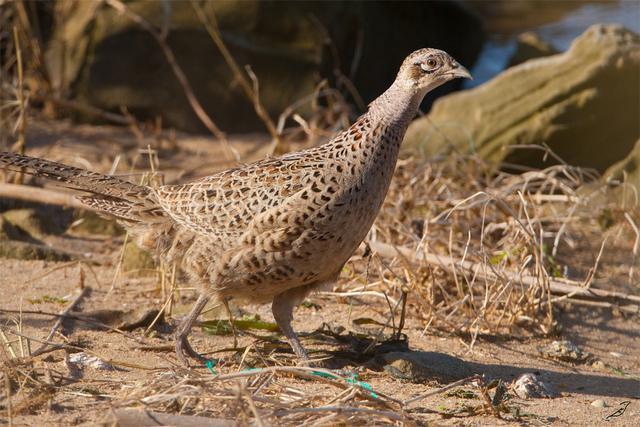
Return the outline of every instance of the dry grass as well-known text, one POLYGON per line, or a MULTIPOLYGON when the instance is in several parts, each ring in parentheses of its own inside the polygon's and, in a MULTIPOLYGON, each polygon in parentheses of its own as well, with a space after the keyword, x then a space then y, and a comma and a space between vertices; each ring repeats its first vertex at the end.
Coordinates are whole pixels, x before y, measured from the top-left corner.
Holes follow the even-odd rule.
MULTIPOLYGON (((172 369, 152 369, 111 360, 105 361, 115 369, 130 368, 147 369, 144 380, 125 381, 108 378, 92 379, 82 378, 66 353, 63 368, 46 358, 9 358, 0 374, 4 386, 1 403, 9 421, 16 417, 35 414, 52 410, 54 400, 86 398, 109 402, 108 406, 102 405, 105 415, 109 406, 114 416, 122 422, 128 416, 118 408, 138 408, 151 413, 179 415, 187 423, 195 417, 234 420, 241 425, 334 425, 339 422, 354 425, 412 425, 419 422, 422 417, 440 414, 439 410, 430 410, 416 405, 421 399, 464 386, 470 387, 487 397, 485 402, 475 406, 470 405, 455 413, 441 413, 447 417, 461 417, 484 414, 501 417, 500 412, 504 410, 502 401, 492 404, 488 399, 488 390, 497 385, 486 384, 480 376, 470 377, 406 400, 399 400, 372 389, 368 383, 360 381, 355 374, 342 374, 318 368, 291 367, 278 365, 220 374, 213 368, 187 371, 179 367, 172 369)), ((79 351, 78 346, 62 345, 68 351, 79 351)), ((6 341, 4 349, 11 348, 6 341)))
POLYGON ((424 319, 425 330, 455 331, 470 338, 470 346, 480 334, 499 335, 548 334, 554 331, 554 305, 577 294, 557 297, 551 283, 577 283, 583 290, 590 289, 598 275, 603 251, 613 251, 619 246, 626 257, 626 267, 616 273, 620 283, 638 283, 638 272, 633 259, 637 259, 638 243, 637 224, 640 218, 637 200, 621 204, 620 191, 598 182, 596 173, 560 163, 543 170, 532 170, 517 174, 495 171, 477 157, 454 154, 431 161, 403 160, 399 166, 381 214, 372 233, 372 240, 385 242, 412 251, 412 261, 400 256, 389 262, 379 260, 370 267, 364 290, 379 286, 399 296, 403 289, 410 292, 411 315, 424 319), (439 262, 424 260, 426 253, 438 256, 439 262), (628 239, 620 236, 634 236, 634 244, 630 248, 628 239))

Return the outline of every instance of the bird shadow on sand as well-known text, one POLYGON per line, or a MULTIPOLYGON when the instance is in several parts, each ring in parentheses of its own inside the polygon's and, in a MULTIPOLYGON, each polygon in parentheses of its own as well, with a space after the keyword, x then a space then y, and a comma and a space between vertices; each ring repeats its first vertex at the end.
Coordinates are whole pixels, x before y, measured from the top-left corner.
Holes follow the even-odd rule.
MULTIPOLYGON (((565 362, 557 362, 558 370, 527 365, 526 360, 520 365, 485 363, 465 360, 442 352, 411 350, 405 336, 376 342, 374 338, 351 334, 336 334, 322 329, 311 334, 315 340, 332 341, 342 349, 334 351, 327 351, 327 358, 323 363, 324 367, 332 369, 349 369, 355 366, 361 366, 378 371, 385 371, 391 376, 397 379, 420 383, 438 383, 445 384, 474 375, 483 375, 488 381, 499 379, 506 383, 511 383, 523 374, 533 374, 558 393, 593 395, 605 397, 640 399, 640 380, 617 372, 612 367, 612 375, 579 372, 579 367, 583 370, 590 365, 575 365, 565 362)), ((537 356, 528 354, 525 359, 537 356)))

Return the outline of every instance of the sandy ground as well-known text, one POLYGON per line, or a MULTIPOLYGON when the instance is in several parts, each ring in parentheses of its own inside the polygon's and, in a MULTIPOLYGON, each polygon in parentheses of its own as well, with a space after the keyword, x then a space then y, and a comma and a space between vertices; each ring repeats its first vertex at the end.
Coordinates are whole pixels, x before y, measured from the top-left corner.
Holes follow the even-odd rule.
MULTIPOLYGON (((640 335, 637 319, 611 315, 610 311, 566 305, 559 319, 563 329, 561 336, 572 341, 602 363, 576 364, 551 360, 541 355, 540 350, 555 338, 541 338, 522 340, 501 340, 479 339, 470 351, 466 342, 456 336, 422 335, 423 326, 409 318, 405 330, 410 348, 416 351, 437 352, 461 358, 476 372, 510 383, 522 373, 535 372, 561 394, 558 398, 546 399, 512 399, 508 405, 518 408, 523 417, 518 421, 501 420, 488 415, 448 418, 431 414, 416 417, 423 421, 457 425, 547 424, 562 425, 617 425, 632 426, 640 424, 640 335), (622 401, 631 401, 623 415, 606 423, 602 418, 616 411, 622 401), (590 403, 603 399, 606 408, 595 407, 590 403)), ((114 359, 140 368, 122 367, 117 370, 104 370, 86 367, 75 381, 62 387, 47 401, 12 417, 14 425, 72 424, 96 422, 106 417, 112 407, 133 406, 126 398, 136 384, 145 383, 177 365, 173 352, 142 351, 140 344, 123 335, 90 329, 85 325, 75 323, 63 330, 65 341, 90 350, 104 360, 114 359)), ((37 261, 0 260, 2 275, 2 309, 59 312, 65 305, 61 298, 76 295, 80 281, 80 267, 72 265, 52 270, 60 264, 37 261)), ((163 301, 154 283, 122 278, 110 292, 113 267, 93 267, 99 283, 85 266, 84 285, 92 289, 77 307, 82 312, 110 309, 142 311, 160 307, 163 301)), ((297 309, 295 327, 303 333, 313 331, 325 323, 354 330, 352 319, 367 317, 384 322, 387 313, 386 302, 376 298, 339 298, 317 295, 310 298, 311 303, 297 309)), ((417 384, 396 379, 383 371, 364 369, 359 378, 369 383, 375 390, 403 400, 438 387, 437 383, 417 384)), ((45 316, 1 313, 0 324, 5 328, 15 328, 15 321, 20 321, 23 335, 44 339, 55 321, 45 316)), ((439 394, 415 404, 415 412, 425 408, 442 411, 479 403, 479 399, 467 399, 439 394)), ((197 327, 192 343, 201 352, 231 347, 232 337, 206 335, 197 327)), ((62 350, 39 357, 36 364, 71 377, 62 350)), ((162 329, 152 337, 144 337, 142 329, 133 330, 132 336, 151 346, 171 345, 170 328, 162 329)), ((310 350, 344 350, 344 343, 320 343, 306 337, 305 341, 310 350)), ((272 320, 267 307, 241 307, 246 313, 259 313, 263 320, 272 320)), ((229 363, 219 369, 220 373, 233 372, 238 368, 229 352, 225 353, 229 363)), ((290 385, 311 391, 318 385, 292 378, 290 385)), ((193 300, 194 292, 184 291, 182 301, 187 304, 193 300)), ((241 346, 254 342, 253 337, 240 337, 241 346)), ((178 304, 176 312, 187 310, 186 305, 178 304)), ((2 353, 6 361, 8 354, 5 347, 2 353)), ((206 370, 200 367, 197 371, 206 375, 206 370)), ((31 341, 32 350, 39 345, 31 341)))

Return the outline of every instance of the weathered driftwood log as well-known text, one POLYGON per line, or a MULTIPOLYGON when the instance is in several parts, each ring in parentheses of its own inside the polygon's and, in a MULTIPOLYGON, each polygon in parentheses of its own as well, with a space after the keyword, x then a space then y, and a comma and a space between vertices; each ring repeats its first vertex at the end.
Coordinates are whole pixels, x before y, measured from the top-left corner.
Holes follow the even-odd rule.
POLYGON ((594 25, 577 38, 566 53, 527 61, 502 73, 492 80, 474 89, 449 95, 436 101, 429 115, 415 121, 408 130, 404 146, 409 150, 429 157, 444 152, 449 145, 464 152, 478 152, 483 158, 496 163, 503 161, 540 167, 544 153, 540 150, 512 150, 509 146, 545 143, 564 160, 573 165, 592 167, 602 171, 627 155, 640 135, 638 94, 640 90, 640 36, 618 25, 594 25))
MULTIPOLYGON (((398 257, 413 262, 422 262, 439 267, 448 272, 468 272, 470 277, 485 281, 499 280, 498 276, 491 270, 482 265, 469 261, 455 260, 447 255, 441 255, 430 253, 416 252, 410 248, 394 246, 383 242, 373 241, 369 242, 369 246, 379 255, 388 258, 398 257)), ((627 312, 640 313, 640 296, 594 288, 572 280, 549 278, 548 283, 549 288, 553 294, 572 297, 574 302, 579 302, 578 298, 583 300, 599 302, 603 302, 602 306, 618 307, 627 312)), ((530 275, 515 272, 511 275, 504 271, 505 278, 525 286, 537 286, 538 278, 530 275)))

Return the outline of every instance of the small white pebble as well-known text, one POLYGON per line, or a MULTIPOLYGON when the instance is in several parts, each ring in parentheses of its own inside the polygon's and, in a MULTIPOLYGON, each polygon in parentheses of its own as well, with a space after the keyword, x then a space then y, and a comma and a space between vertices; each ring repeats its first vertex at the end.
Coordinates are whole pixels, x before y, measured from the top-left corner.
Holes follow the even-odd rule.
POLYGON ((597 399, 591 403, 591 406, 598 408, 603 408, 607 407, 607 406, 604 400, 600 399, 597 399))
POLYGON ((69 355, 69 362, 83 367, 90 367, 95 369, 108 370, 114 370, 113 366, 109 364, 94 356, 89 355, 83 352, 75 353, 69 355))
POLYGON ((616 352, 609 352, 609 354, 615 357, 620 358, 624 357, 624 355, 620 353, 616 352))

